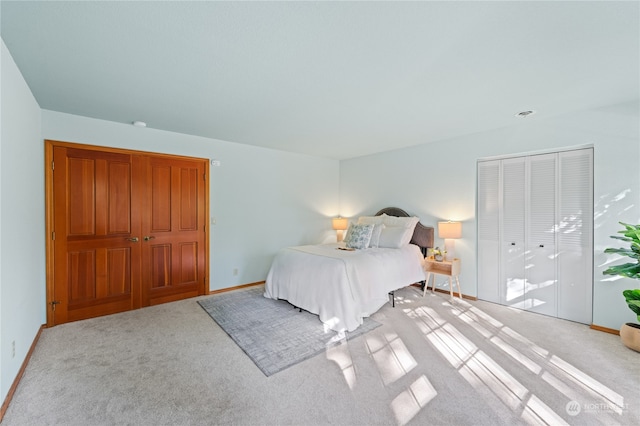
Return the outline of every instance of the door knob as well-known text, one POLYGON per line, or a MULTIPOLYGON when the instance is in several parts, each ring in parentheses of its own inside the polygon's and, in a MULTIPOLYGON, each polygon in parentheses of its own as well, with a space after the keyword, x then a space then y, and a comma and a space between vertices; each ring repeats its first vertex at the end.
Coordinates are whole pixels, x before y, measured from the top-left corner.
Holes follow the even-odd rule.
POLYGON ((144 239, 144 241, 148 241, 156 238, 154 237, 156 236, 145 236, 144 239))
POLYGON ((127 238, 129 241, 134 242, 138 242, 139 240, 139 238, 137 237, 133 237, 131 238, 127 238))

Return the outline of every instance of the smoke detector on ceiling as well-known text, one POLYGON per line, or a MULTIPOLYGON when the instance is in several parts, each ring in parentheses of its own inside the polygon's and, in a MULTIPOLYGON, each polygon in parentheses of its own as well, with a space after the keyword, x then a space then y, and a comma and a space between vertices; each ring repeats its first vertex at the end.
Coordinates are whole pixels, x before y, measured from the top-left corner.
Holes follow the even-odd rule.
POLYGON ((141 128, 147 127, 147 123, 142 121, 134 121, 133 120, 132 125, 138 127, 143 127, 141 128))
POLYGON ((533 110, 528 110, 524 111, 521 111, 514 115, 517 117, 519 117, 524 118, 529 116, 535 114, 535 111, 533 110))

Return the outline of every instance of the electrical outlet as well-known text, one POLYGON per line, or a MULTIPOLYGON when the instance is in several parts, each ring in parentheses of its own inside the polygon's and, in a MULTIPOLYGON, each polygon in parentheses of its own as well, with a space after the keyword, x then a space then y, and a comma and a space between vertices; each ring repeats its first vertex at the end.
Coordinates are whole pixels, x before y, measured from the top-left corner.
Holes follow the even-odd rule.
POLYGON ((10 357, 14 358, 15 356, 15 341, 16 340, 12 341, 12 356, 10 357))

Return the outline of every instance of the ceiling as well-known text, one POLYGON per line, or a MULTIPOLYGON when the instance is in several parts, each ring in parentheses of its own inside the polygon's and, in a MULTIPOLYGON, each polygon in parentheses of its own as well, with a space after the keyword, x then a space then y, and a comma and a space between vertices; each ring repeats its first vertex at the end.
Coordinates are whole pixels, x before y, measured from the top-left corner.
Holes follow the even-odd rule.
POLYGON ((639 100, 640 52, 639 2, 452 2, 212 2, 120 2, 0 1, 1 35, 41 108, 123 123, 144 120, 148 127, 329 158, 345 159, 523 123, 564 113, 639 100), (514 117, 521 110, 536 110, 536 114, 524 119, 514 117))

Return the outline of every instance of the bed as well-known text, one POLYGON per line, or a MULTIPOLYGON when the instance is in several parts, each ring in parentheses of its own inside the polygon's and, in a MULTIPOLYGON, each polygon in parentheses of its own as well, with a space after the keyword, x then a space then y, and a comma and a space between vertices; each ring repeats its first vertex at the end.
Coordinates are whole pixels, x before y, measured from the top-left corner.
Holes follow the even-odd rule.
POLYGON ((380 246, 370 246, 365 249, 347 250, 344 243, 291 247, 280 250, 274 259, 265 283, 265 297, 286 300, 296 307, 318 315, 326 328, 339 332, 352 331, 362 324, 363 320, 380 309, 389 299, 389 294, 398 289, 424 280, 423 263, 427 248, 433 247, 433 228, 423 225, 400 208, 391 207, 380 210, 373 216, 359 218, 358 222, 380 222, 391 226, 382 226, 380 246), (407 241, 394 248, 382 243, 383 235, 390 235, 387 231, 400 232, 398 223, 407 223, 416 220, 411 234, 404 237, 407 241))

